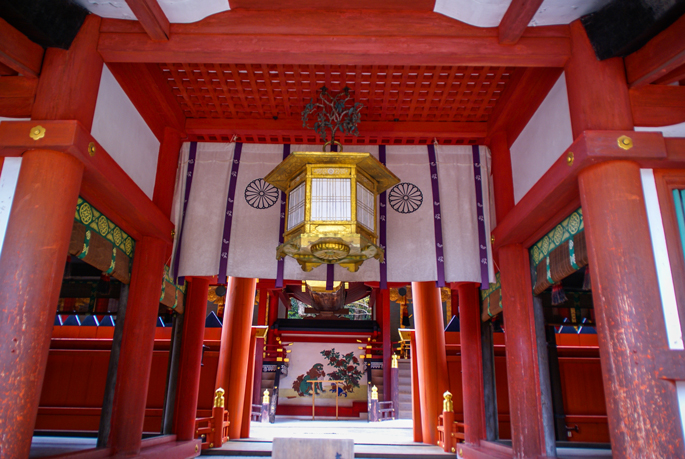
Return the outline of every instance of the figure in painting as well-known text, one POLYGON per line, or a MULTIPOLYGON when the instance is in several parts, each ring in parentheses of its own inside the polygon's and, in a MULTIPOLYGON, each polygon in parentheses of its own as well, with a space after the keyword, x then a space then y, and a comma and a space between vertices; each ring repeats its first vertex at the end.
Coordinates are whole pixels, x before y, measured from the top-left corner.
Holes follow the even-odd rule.
POLYGON ((315 363, 312 367, 306 374, 299 375, 293 383, 293 389, 297 392, 299 396, 311 396, 311 390, 313 389, 315 394, 318 395, 323 392, 323 387, 322 383, 312 383, 309 381, 315 381, 325 376, 325 372, 323 370, 323 364, 319 363, 315 363))

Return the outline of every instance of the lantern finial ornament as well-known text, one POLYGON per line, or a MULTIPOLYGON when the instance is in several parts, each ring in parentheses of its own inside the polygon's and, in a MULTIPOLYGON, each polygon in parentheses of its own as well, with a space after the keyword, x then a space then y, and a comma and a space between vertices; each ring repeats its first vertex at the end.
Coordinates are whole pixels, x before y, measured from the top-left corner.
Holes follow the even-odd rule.
POLYGON ((338 131, 342 134, 350 134, 355 136, 359 135, 357 125, 360 120, 360 111, 363 107, 363 104, 355 102, 353 98, 349 104, 351 97, 349 88, 346 86, 341 93, 334 96, 330 93, 327 86, 320 87, 318 100, 315 102, 313 97, 302 112, 303 127, 314 129, 324 143, 324 152, 326 146, 330 144, 337 144, 343 146, 335 140, 335 136, 338 131), (312 127, 309 124, 309 119, 312 114, 316 120, 312 127), (330 141, 328 138, 328 131, 330 131, 330 141))
POLYGON ((287 194, 287 205, 284 241, 277 249, 277 259, 289 256, 297 260, 303 270, 308 272, 322 264, 338 264, 355 273, 364 261, 370 258, 384 259, 383 249, 376 245, 377 238, 376 227, 377 223, 376 198, 378 194, 399 183, 399 179, 369 153, 317 152, 294 152, 263 179, 287 194))

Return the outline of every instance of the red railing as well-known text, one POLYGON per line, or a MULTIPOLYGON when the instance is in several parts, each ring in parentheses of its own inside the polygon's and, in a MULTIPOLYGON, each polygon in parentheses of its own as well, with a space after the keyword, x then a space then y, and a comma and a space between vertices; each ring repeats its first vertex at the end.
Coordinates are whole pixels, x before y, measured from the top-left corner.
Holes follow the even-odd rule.
POLYGON ((211 417, 197 418, 195 422, 195 437, 201 439, 201 446, 202 450, 210 448, 216 448, 221 447, 224 442, 228 441, 229 437, 228 429, 230 424, 228 411, 224 409, 224 390, 220 388, 215 391, 214 405, 211 417))
POLYGON ((455 453, 457 442, 465 440, 464 427, 465 427, 464 423, 454 421, 454 416, 452 400, 452 394, 448 391, 444 393, 443 408, 443 414, 438 417, 438 433, 439 437, 438 442, 438 446, 442 447, 445 452, 455 453))

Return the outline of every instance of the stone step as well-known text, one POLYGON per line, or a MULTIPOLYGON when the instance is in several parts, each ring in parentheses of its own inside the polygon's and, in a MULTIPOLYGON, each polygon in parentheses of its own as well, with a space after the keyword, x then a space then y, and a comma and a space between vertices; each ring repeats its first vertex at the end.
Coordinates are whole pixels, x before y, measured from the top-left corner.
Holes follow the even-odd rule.
POLYGON ((411 403, 412 397, 411 393, 400 393, 399 396, 399 401, 402 402, 406 402, 411 403))

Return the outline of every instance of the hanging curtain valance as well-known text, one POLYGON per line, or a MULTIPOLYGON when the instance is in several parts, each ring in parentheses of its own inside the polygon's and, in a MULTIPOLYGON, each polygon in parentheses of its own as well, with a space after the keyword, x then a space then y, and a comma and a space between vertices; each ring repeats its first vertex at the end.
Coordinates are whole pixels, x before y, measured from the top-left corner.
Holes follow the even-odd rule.
MULTIPOLYGON (((487 282, 494 277, 490 243, 479 241, 479 224, 485 227, 484 235, 490 233, 490 153, 487 147, 447 146, 406 145, 374 146, 351 145, 344 148, 349 152, 367 152, 377 158, 383 149, 387 167, 403 181, 387 191, 385 212, 376 217, 376 229, 383 221, 386 231, 384 245, 387 261, 383 277, 386 282, 435 281, 442 279, 446 282, 487 282), (481 190, 481 201, 477 199, 476 190, 481 190), (440 228, 442 238, 435 236, 440 228), (438 267, 445 269, 441 276, 438 267)), ((235 143, 185 143, 181 151, 177 176, 172 220, 183 233, 177 232, 174 250, 180 276, 216 276, 224 265, 229 276, 271 279, 328 280, 328 266, 320 266, 305 273, 294 258, 286 257, 280 267, 275 255, 284 223, 279 199, 254 201, 255 190, 267 192, 271 186, 262 179, 281 162, 286 154, 286 147, 278 144, 244 144, 237 159, 235 143), (188 176, 190 171, 193 178, 190 191, 188 176), (226 224, 227 217, 231 218, 230 229, 226 224)), ((354 274, 339 266, 333 266, 333 280, 348 282, 381 281, 381 272, 379 260, 367 260, 354 274)), ((287 151, 321 151, 320 145, 291 145, 287 151)))
POLYGON ((120 281, 126 285, 130 282, 131 261, 134 254, 135 242, 129 235, 81 197, 78 199, 69 247, 69 254, 77 257, 85 262, 120 281))
POLYGON ((531 263, 533 267, 533 290, 536 295, 547 289, 547 288, 588 264, 587 246, 585 240, 584 227, 582 209, 579 208, 542 238, 530 248, 531 263))
POLYGON ((164 277, 162 283, 162 289, 160 299, 160 303, 180 314, 184 313, 184 299, 186 287, 185 281, 179 285, 175 283, 171 274, 169 266, 164 266, 164 277))
POLYGON ((502 297, 500 279, 500 273, 498 272, 495 277, 496 281, 495 283, 491 283, 489 288, 486 290, 481 290, 481 307, 482 313, 481 317, 483 322, 489 321, 497 315, 502 312, 503 308, 502 303, 502 297))

